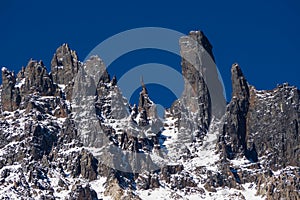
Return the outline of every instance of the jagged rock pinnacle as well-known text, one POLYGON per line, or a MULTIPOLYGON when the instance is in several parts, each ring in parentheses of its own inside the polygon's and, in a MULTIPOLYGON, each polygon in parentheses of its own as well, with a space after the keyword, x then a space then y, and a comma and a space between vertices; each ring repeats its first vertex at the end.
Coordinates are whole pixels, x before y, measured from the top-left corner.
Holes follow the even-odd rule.
POLYGON ((140 114, 140 123, 143 127, 144 126, 148 125, 148 117, 150 114, 150 109, 152 105, 153 107, 153 103, 150 99, 148 95, 148 93, 145 85, 143 81, 143 78, 141 78, 142 91, 140 93, 138 106, 138 110, 140 114))
POLYGON ((249 88, 247 82, 247 81, 244 76, 242 72, 242 71, 237 63, 236 63, 234 64, 233 64, 231 69, 232 79, 232 95, 233 97, 242 98, 249 98, 249 88))
POLYGON ((144 94, 148 94, 147 88, 146 87, 144 83, 143 76, 141 76, 141 80, 142 92, 144 94))
POLYGON ((51 77, 48 73, 47 70, 42 61, 40 61, 30 60, 24 71, 24 78, 25 78, 23 87, 22 85, 21 87, 21 91, 22 95, 24 94, 28 94, 34 92, 38 92, 43 96, 49 96, 54 95, 56 90, 56 86, 54 85, 51 77))
POLYGON ((3 82, 2 101, 4 111, 13 111, 19 108, 19 106, 22 100, 26 95, 34 93, 38 93, 43 96, 50 96, 56 94, 56 85, 53 84, 52 78, 47 72, 47 70, 42 61, 37 61, 30 59, 30 60, 25 68, 23 67, 16 77, 14 73, 9 71, 5 68, 2 69, 2 78, 3 82))
POLYGON ((70 83, 69 82, 73 80, 73 79, 76 75, 80 66, 76 52, 70 49, 68 45, 69 44, 64 44, 58 48, 52 59, 51 64, 51 72, 53 79, 54 82, 58 84, 62 84, 66 85, 70 83))
POLYGON ((182 72, 185 84, 183 93, 180 99, 173 103, 171 110, 175 118, 178 118, 178 128, 184 133, 181 138, 182 140, 191 141, 195 134, 198 137, 206 133, 210 124, 212 117, 221 118, 225 110, 225 98, 222 93, 223 89, 222 85, 218 78, 217 68, 214 62, 214 57, 212 51, 212 46, 202 31, 191 31, 188 36, 184 36, 179 40, 180 47, 180 51, 182 58, 181 67, 182 65, 182 72), (189 130, 186 133, 185 130, 189 130))
POLYGON ((213 47, 209 41, 208 39, 203 32, 204 31, 191 31, 189 34, 189 36, 199 43, 200 45, 204 47, 204 48, 209 54, 213 60, 214 62, 215 60, 215 59, 212 51, 213 47))
POLYGON ((15 88, 16 80, 16 76, 15 78, 14 72, 10 72, 7 68, 3 67, 2 70, 2 92, 1 99, 2 107, 3 111, 12 111, 16 110, 19 106, 21 100, 19 88, 15 88))
POLYGON ((231 69, 232 77, 232 87, 233 91, 232 95, 232 99, 227 108, 227 113, 223 130, 222 140, 224 140, 224 143, 222 147, 225 154, 229 159, 233 159, 237 154, 242 154, 242 155, 246 152, 247 148, 246 141, 246 120, 247 122, 246 116, 248 111, 249 103, 249 89, 248 84, 238 64, 233 64, 231 69))

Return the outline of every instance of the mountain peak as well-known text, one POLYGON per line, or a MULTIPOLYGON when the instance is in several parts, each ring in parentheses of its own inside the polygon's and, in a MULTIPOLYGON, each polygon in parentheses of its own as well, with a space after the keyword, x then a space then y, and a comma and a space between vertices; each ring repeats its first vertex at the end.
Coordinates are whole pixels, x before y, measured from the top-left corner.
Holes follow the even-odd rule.
POLYGON ((232 78, 232 90, 233 88, 232 96, 234 97, 238 97, 249 98, 249 89, 247 81, 243 74, 242 70, 241 69, 237 63, 234 63, 232 66, 231 70, 232 78))
POLYGON ((300 131, 300 92, 297 88, 283 84, 272 90, 258 90, 248 83, 238 63, 231 67, 233 92, 231 102, 226 107, 222 86, 213 57, 211 44, 202 31, 193 31, 180 39, 182 73, 184 80, 184 90, 181 97, 173 103, 172 107, 166 110, 164 120, 157 117, 156 104, 151 100, 142 78, 138 105, 131 106, 118 87, 116 77, 110 78, 102 58, 93 55, 84 63, 80 62, 75 51, 71 50, 68 44, 63 44, 56 50, 51 63, 51 73, 48 73, 42 61, 31 60, 17 75, 6 68, 2 68, 2 85, 0 89, 1 100, 0 127, 0 199, 30 199, 106 199, 193 199, 205 198, 218 199, 299 199, 300 163, 299 135, 300 131))
POLYGON ((69 82, 73 80, 73 79, 76 75, 80 66, 78 59, 77 53, 73 50, 70 49, 69 45, 65 43, 59 47, 57 49, 52 59, 51 64, 51 72, 53 79, 54 82, 58 84, 62 84, 66 85, 70 83, 69 82))
POLYGON ((200 45, 204 47, 204 48, 209 54, 213 60, 214 61, 215 61, 214 56, 212 51, 213 47, 206 36, 203 31, 199 30, 201 31, 190 31, 189 35, 187 36, 189 36, 199 43, 200 45))

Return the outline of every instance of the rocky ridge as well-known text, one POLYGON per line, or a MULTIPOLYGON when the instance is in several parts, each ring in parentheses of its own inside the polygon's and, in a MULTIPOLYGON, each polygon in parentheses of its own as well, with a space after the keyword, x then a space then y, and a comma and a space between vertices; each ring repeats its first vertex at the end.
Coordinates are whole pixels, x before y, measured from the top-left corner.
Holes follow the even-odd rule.
MULTIPOLYGON (((2 69, 0 137, 0 197, 4 199, 149 199, 157 198, 178 199, 300 199, 299 126, 300 113, 299 90, 287 84, 280 85, 273 90, 259 91, 248 83, 238 64, 232 65, 232 98, 225 110, 225 98, 211 89, 213 86, 219 92, 222 84, 218 81, 210 82, 206 77, 216 74, 212 46, 202 32, 195 31, 180 39, 182 62, 182 72, 185 83, 183 95, 166 112, 163 121, 157 116, 155 104, 150 98, 146 87, 143 83, 138 105, 130 105, 123 96, 117 84, 117 78, 109 75, 102 60, 98 57, 92 57, 85 63, 80 62, 76 53, 65 44, 58 48, 51 61, 51 72, 49 73, 42 61, 31 60, 17 75, 5 68, 2 69)), ((213 80, 219 80, 216 75, 213 80)))

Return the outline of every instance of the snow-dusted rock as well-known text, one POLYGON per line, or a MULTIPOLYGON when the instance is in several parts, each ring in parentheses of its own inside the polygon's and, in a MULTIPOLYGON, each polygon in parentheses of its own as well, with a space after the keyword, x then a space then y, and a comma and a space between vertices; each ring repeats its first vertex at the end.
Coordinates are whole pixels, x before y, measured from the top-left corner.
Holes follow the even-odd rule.
POLYGON ((181 98, 166 110, 164 119, 158 118, 155 103, 150 98, 143 82, 138 105, 130 105, 118 87, 116 77, 110 78, 101 59, 95 55, 85 63, 80 63, 75 52, 65 44, 58 48, 52 60, 51 73, 47 73, 44 63, 31 60, 17 75, 5 68, 2 71, 0 130, 0 199, 158 199, 260 199, 264 198, 287 199, 299 199, 299 112, 299 89, 284 84, 271 91, 259 91, 248 84, 237 64, 232 69, 233 97, 227 108, 224 118, 225 100, 214 62, 211 44, 201 31, 195 31, 180 39, 182 59, 182 71, 185 81, 185 88, 181 98))

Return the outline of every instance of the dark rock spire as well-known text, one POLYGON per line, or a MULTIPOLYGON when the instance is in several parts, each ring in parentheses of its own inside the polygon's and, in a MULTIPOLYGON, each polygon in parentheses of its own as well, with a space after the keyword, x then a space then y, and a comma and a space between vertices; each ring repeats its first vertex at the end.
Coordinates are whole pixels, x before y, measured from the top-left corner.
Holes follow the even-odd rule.
POLYGON ((229 159, 233 159, 237 153, 243 153, 247 150, 246 141, 246 116, 248 111, 249 103, 249 89, 248 84, 238 64, 233 64, 231 69, 232 77, 232 99, 230 103, 227 108, 227 114, 225 118, 225 121, 223 129, 223 136, 224 144, 223 148, 226 153, 226 155, 229 159))
POLYGON ((52 77, 48 74, 47 70, 42 61, 36 61, 31 59, 25 68, 23 67, 16 77, 14 73, 9 71, 5 68, 2 69, 2 76, 3 84, 2 97, 3 111, 13 111, 17 109, 21 103, 22 99, 26 97, 29 94, 38 93, 43 96, 48 96, 55 95, 56 91, 56 85, 53 84, 52 77))
POLYGON ((151 114, 152 116, 151 110, 150 110, 152 106, 154 106, 152 101, 150 99, 148 95, 148 92, 144 83, 143 78, 141 78, 141 82, 142 90, 140 93, 138 107, 138 111, 140 114, 139 125, 141 126, 145 126, 149 124, 149 120, 148 118, 151 114))
POLYGON ((213 46, 211 44, 208 39, 203 32, 204 31, 191 31, 189 34, 190 37, 194 39, 193 40, 197 41, 198 43, 199 44, 204 47, 204 48, 209 54, 213 60, 214 62, 215 60, 212 49, 213 49, 213 46))
POLYGON ((183 140, 190 141, 196 135, 197 137, 206 133, 213 117, 220 119, 223 115, 225 111, 225 98, 223 94, 223 87, 219 78, 212 51, 212 46, 202 31, 192 31, 189 35, 180 38, 180 51, 182 58, 181 67, 182 65, 182 72, 185 84, 183 93, 180 99, 175 102, 172 106, 171 111, 176 118, 178 118, 178 128, 183 135, 179 137, 183 140))
POLYGON ((43 96, 49 96, 54 95, 56 88, 56 87, 53 83, 51 76, 48 74, 47 70, 42 61, 40 61, 30 60, 28 64, 25 69, 24 74, 25 79, 24 81, 24 85, 21 86, 21 91, 22 95, 29 94, 34 92, 38 92, 43 96))
POLYGON ((69 84, 69 82, 73 80, 73 79, 76 75, 80 66, 76 52, 70 49, 68 45, 69 44, 64 44, 58 48, 52 59, 51 64, 51 72, 53 79, 54 82, 58 84, 65 84, 65 85, 69 84))
POLYGON ((232 78, 232 98, 237 99, 238 99, 240 109, 242 109, 241 111, 243 112, 247 112, 249 101, 250 96, 249 89, 247 81, 242 72, 242 71, 237 63, 235 63, 234 65, 233 63, 231 70, 232 78))
POLYGON ((2 110, 5 111, 12 111, 16 110, 19 106, 21 99, 19 88, 15 88, 16 82, 16 78, 14 72, 12 72, 3 67, 2 70, 2 91, 1 98, 2 110))

